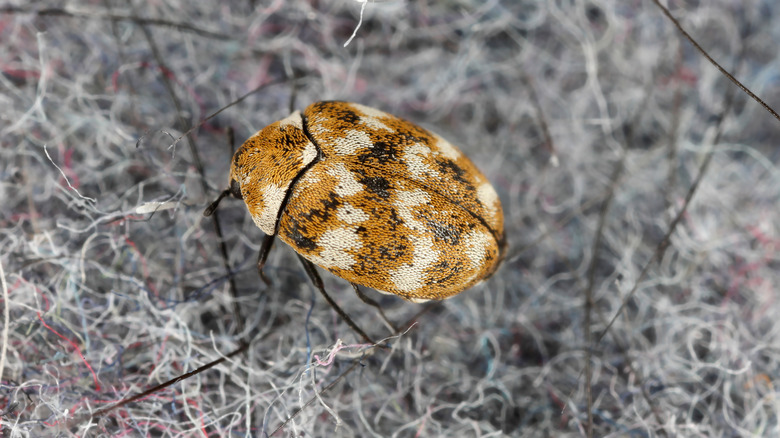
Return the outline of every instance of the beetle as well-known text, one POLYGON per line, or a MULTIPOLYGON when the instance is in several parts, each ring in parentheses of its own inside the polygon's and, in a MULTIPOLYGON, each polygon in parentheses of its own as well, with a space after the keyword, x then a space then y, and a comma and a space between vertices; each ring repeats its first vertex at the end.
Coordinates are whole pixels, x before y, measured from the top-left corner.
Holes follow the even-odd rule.
POLYGON ((316 265, 351 283, 359 293, 358 284, 415 302, 448 298, 487 278, 496 271, 506 251, 502 206, 494 188, 487 179, 462 152, 441 137, 410 122, 373 108, 350 102, 324 101, 311 104, 302 113, 298 111, 262 129, 245 141, 232 158, 228 186, 204 212, 205 217, 211 215, 225 196, 243 199, 254 222, 266 235, 257 261, 260 276, 272 242, 277 236, 299 254, 310 277, 316 281, 316 265))

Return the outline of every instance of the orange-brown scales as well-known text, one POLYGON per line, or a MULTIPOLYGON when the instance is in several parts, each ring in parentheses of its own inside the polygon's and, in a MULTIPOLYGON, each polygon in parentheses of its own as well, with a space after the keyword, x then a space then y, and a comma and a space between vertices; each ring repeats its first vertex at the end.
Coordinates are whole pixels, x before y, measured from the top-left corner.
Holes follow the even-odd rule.
POLYGON ((447 298, 468 288, 491 275, 498 267, 506 248, 501 204, 493 187, 472 162, 455 147, 439 136, 409 122, 375 109, 348 102, 319 102, 263 129, 248 139, 234 155, 230 173, 231 191, 243 198, 254 221, 264 233, 278 236, 306 259, 348 281, 415 301, 447 298))

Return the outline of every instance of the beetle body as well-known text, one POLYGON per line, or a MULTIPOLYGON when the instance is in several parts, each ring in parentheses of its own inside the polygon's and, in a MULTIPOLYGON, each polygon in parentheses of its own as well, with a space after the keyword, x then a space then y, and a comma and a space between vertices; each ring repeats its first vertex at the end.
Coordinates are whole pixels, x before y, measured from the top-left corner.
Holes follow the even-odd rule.
POLYGON ((265 234, 277 236, 307 260, 350 282, 415 301, 447 298, 468 288, 491 275, 497 268, 506 250, 502 207, 494 189, 485 177, 467 157, 444 139, 412 123, 369 107, 347 102, 318 102, 263 129, 248 139, 234 155, 230 173, 230 194, 244 200, 255 223, 265 234))

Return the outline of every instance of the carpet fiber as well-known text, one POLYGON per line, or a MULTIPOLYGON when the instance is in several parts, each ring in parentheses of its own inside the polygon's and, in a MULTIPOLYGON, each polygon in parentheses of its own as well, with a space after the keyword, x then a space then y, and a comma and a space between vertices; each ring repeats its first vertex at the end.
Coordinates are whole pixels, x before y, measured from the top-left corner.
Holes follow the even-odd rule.
MULTIPOLYGON (((0 318, 0 436, 220 436, 409 437, 534 437, 779 436, 780 316, 780 121, 733 84, 696 49, 653 1, 582 0, 314 1, 71 1, 58 3, 12 0, 0 6, 0 318), (321 270, 326 289, 360 327, 389 348, 370 348, 333 310, 311 284, 291 248, 277 240, 265 267, 269 285, 259 278, 255 263, 263 237, 240 200, 225 198, 216 214, 227 248, 223 256, 213 218, 201 214, 227 184, 232 149, 259 129, 317 100, 355 101, 414 121, 459 146, 489 177, 503 203, 510 249, 496 275, 460 295, 428 307, 366 290, 396 325, 412 327, 394 337, 375 310, 357 298, 348 283, 321 270), (213 368, 94 418, 95 411, 227 355, 248 338, 250 348, 213 368), (231 146, 227 128, 237 133, 231 146)), ((770 105, 780 109, 780 9, 775 1, 668 1, 671 15, 712 57, 770 105)))

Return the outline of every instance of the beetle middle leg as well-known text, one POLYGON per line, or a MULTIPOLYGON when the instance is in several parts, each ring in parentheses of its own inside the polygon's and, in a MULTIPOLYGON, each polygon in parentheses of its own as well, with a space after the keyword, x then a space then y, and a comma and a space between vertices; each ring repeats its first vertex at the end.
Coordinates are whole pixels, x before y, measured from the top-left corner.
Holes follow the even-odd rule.
POLYGON ((377 302, 365 294, 360 290, 359 285, 350 282, 355 292, 360 299, 365 303, 377 309, 381 317, 391 330, 392 333, 397 333, 398 329, 394 323, 386 316, 381 307, 377 302))
POLYGON ((348 325, 358 334, 362 337, 365 342, 376 345, 377 343, 375 342, 359 327, 356 324, 340 307, 328 294, 325 290, 323 281, 317 272, 314 264, 300 255, 300 254, 295 253, 303 265, 305 270, 311 281, 331 306, 348 325))

